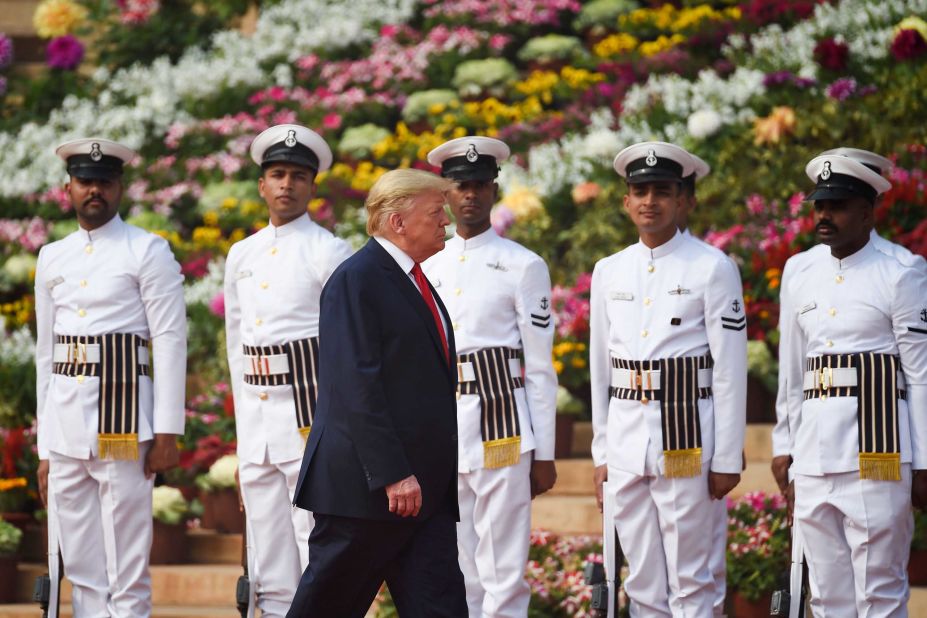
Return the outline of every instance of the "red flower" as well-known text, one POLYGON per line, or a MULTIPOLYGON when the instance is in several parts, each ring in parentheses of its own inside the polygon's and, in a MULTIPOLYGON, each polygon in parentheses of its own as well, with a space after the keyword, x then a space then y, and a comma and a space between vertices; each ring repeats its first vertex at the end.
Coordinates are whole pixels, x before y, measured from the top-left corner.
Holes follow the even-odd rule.
POLYGON ((910 60, 918 57, 924 54, 927 49, 927 42, 918 30, 908 29, 904 29, 899 32, 894 39, 891 45, 890 51, 895 58, 900 61, 910 60))
POLYGON ((844 70, 846 68, 849 50, 847 45, 836 41, 832 37, 818 42, 814 49, 814 58, 823 68, 837 72, 844 70))

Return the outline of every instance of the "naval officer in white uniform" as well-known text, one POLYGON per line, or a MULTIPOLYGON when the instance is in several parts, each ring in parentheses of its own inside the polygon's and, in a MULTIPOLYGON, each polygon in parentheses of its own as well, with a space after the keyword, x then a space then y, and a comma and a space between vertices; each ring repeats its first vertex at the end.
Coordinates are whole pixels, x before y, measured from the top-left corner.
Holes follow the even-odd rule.
POLYGON ((35 281, 39 488, 57 525, 65 575, 71 583, 74 615, 82 618, 143 617, 151 615, 151 584, 149 558, 152 535, 152 491, 154 475, 178 463, 177 437, 184 432, 184 397, 186 358, 186 324, 181 271, 165 239, 124 222, 117 212, 123 192, 122 169, 136 154, 123 145, 100 137, 65 142, 55 151, 66 162, 70 180, 65 187, 78 219, 79 229, 63 239, 44 246, 39 253, 35 281))
POLYGON ((509 147, 499 140, 483 137, 465 137, 449 141, 430 152, 427 159, 455 184, 446 197, 456 221, 456 232, 442 251, 428 259, 422 267, 450 313, 458 354, 458 496, 461 520, 458 526, 459 563, 465 578, 470 618, 522 618, 527 615, 530 591, 523 575, 528 556, 532 498, 549 490, 555 482, 554 439, 557 381, 552 362, 553 322, 551 312, 551 289, 548 268, 539 256, 515 242, 500 237, 490 225, 490 212, 496 200, 498 163, 509 156, 509 147))
POLYGON ((312 513, 291 507, 305 443, 311 427, 317 394, 320 293, 329 276, 352 252, 351 247, 308 218, 307 207, 314 194, 316 174, 331 167, 332 152, 319 134, 299 125, 284 124, 268 128, 254 139, 249 153, 262 170, 258 188, 269 209, 269 225, 232 246, 226 263, 225 294, 227 347, 235 407, 241 493, 248 522, 258 605, 265 617, 286 615, 302 572, 308 563, 308 538, 312 525, 312 513))
POLYGON ((615 158, 615 169, 629 183, 623 206, 640 232, 640 242, 599 262, 592 273, 590 355, 596 489, 601 506, 603 486, 615 504, 615 526, 631 571, 625 583, 633 616, 711 616, 716 590, 709 564, 712 548, 712 534, 717 512, 712 500, 721 500, 740 480, 745 422, 746 372, 746 320, 739 276, 729 259, 680 234, 676 222, 682 179, 694 172, 693 160, 685 150, 664 142, 645 142, 628 147, 615 158))

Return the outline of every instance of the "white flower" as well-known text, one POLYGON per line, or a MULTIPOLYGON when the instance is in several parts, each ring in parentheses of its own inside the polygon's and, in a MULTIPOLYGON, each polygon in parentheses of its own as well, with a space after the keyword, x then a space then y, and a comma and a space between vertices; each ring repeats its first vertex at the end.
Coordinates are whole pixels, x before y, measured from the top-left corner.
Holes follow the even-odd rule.
POLYGON ((152 496, 152 514, 154 519, 170 525, 175 525, 180 523, 188 511, 188 504, 179 489, 167 486, 160 486, 153 489, 152 496))
POLYGON ((2 324, 0 324, 0 364, 7 366, 12 365, 23 365, 33 362, 35 351, 35 342, 32 334, 28 326, 23 326, 6 336, 3 335, 2 324))
POLYGON ((217 294, 223 290, 225 259, 220 257, 210 261, 207 267, 207 274, 184 288, 185 305, 189 306, 199 304, 208 305, 217 294))
POLYGON ((722 125, 722 120, 719 114, 713 109, 701 109, 691 114, 687 121, 687 128, 690 135, 697 139, 704 139, 715 134, 722 125))
POLYGON ((218 459, 210 468, 206 476, 210 486, 214 488, 232 488, 236 487, 235 474, 238 468, 238 459, 237 455, 229 454, 218 459))

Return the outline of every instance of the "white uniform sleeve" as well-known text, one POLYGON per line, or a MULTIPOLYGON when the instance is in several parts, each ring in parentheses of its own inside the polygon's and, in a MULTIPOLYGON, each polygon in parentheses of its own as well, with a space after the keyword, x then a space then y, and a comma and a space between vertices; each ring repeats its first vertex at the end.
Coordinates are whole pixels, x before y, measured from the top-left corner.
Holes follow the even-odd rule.
POLYGON ((776 402, 776 422, 772 434, 772 451, 773 457, 790 455, 791 449, 790 415, 798 414, 798 410, 793 407, 796 403, 800 407, 802 399, 802 362, 805 348, 803 335, 797 323, 797 316, 790 290, 794 267, 794 262, 788 261, 783 270, 780 287, 779 344, 779 361, 778 388, 776 402))
POLYGON ((709 346, 714 362, 712 385, 715 438, 714 452, 710 470, 719 473, 740 473, 742 469, 746 418, 747 338, 746 321, 739 321, 745 317, 745 312, 739 275, 731 260, 724 259, 718 261, 710 277, 705 297, 705 321, 709 346))
POLYGON ((594 465, 599 466, 607 463, 607 422, 609 403, 610 369, 609 346, 610 326, 606 309, 603 275, 600 261, 593 270, 590 294, 590 332, 589 359, 593 434, 592 453, 594 465))
POLYGON ((318 258, 316 267, 322 286, 326 283, 331 275, 337 268, 344 261, 354 253, 353 249, 347 242, 340 238, 336 237, 330 237, 326 243, 319 243, 319 248, 323 251, 316 251, 318 258))
POLYGON ((238 257, 235 245, 230 250, 225 264, 224 285, 224 302, 227 357, 234 404, 236 410, 240 410, 243 378, 243 357, 241 327, 241 306, 237 294, 237 279, 238 257))
POLYGON ((557 379, 553 365, 552 352, 554 329, 550 306, 551 286, 548 268, 542 260, 536 259, 527 265, 518 284, 515 300, 517 323, 523 348, 525 367, 525 391, 535 442, 535 460, 549 461, 554 459, 557 379))
POLYGON ((153 360, 153 387, 154 397, 153 430, 155 434, 183 434, 185 419, 185 388, 187 351, 186 328, 186 316, 181 269, 165 240, 157 237, 150 245, 142 260, 139 275, 139 292, 145 309, 151 340, 153 360))
POLYGON ((904 271, 894 287, 895 293, 891 307, 893 329, 900 355, 902 369, 905 376, 907 402, 909 414, 912 449, 912 464, 914 469, 921 470, 927 469, 927 275, 921 270, 910 268, 904 271))
POLYGON ((37 447, 39 459, 48 459, 49 455, 47 440, 45 409, 45 402, 51 377, 54 341, 53 333, 55 317, 54 305, 50 291, 46 285, 44 259, 44 248, 39 253, 36 269, 35 282, 35 306, 37 339, 35 352, 37 408, 36 412, 37 426, 37 447))

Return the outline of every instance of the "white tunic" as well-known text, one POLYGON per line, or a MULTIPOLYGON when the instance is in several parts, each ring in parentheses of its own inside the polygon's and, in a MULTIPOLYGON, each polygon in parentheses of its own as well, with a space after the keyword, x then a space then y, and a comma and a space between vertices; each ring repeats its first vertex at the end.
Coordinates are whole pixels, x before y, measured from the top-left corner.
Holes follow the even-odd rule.
MULTIPOLYGON (((788 455, 789 441, 788 410, 787 393, 791 392, 785 379, 792 373, 782 364, 789 361, 780 354, 779 386, 776 405, 777 421, 772 433, 773 457, 788 455)), ((905 247, 884 238, 872 230, 870 236, 876 249, 885 254, 893 257, 904 266, 927 272, 927 261, 921 256, 913 253, 905 247)), ((805 260, 816 260, 820 263, 826 262, 831 249, 825 244, 819 244, 806 251, 794 255, 786 262, 781 280, 785 281, 787 274, 803 268, 799 265, 805 260)), ((785 293, 780 289, 780 315, 782 315, 782 303, 787 301, 785 293)), ((783 325, 780 317, 780 335, 783 325)), ((786 338, 780 337, 780 341, 786 338)))
POLYGON ((337 266, 353 253, 349 245, 309 219, 307 213, 282 226, 270 225, 232 246, 226 262, 225 287, 226 332, 229 367, 232 380, 238 442, 237 450, 239 458, 252 463, 264 463, 266 454, 271 464, 302 458, 304 442, 298 430, 293 392, 291 385, 263 386, 244 384, 243 345, 268 346, 319 336, 319 301, 323 286, 337 266))
POLYGON ((780 404, 787 413, 788 452, 794 459, 791 472, 808 475, 840 473, 858 470, 857 400, 852 397, 834 397, 803 400, 802 379, 805 359, 810 356, 872 352, 899 355, 907 383, 907 401, 899 401, 899 426, 902 463, 912 462, 915 469, 927 468, 927 337, 916 329, 927 330, 927 273, 902 265, 897 259, 881 252, 871 240, 863 249, 841 261, 814 248, 797 260, 790 260, 782 278, 780 326, 780 404))
POLYGON ((593 429, 592 455, 596 466, 607 463, 612 467, 643 476, 649 463, 663 473, 663 448, 660 402, 627 401, 609 397, 611 359, 644 360, 699 356, 710 352, 714 360, 712 399, 699 400, 703 462, 710 462, 712 472, 739 473, 742 467, 742 452, 745 428, 746 381, 746 329, 725 328, 723 319, 738 320, 745 315, 739 275, 731 261, 718 251, 677 233, 671 240, 652 250, 640 242, 598 262, 592 275, 590 353, 593 429))
POLYGON ((118 215, 100 228, 90 231, 82 229, 43 247, 39 254, 35 277, 38 446, 40 459, 46 459, 53 452, 79 459, 88 459, 97 454, 99 377, 71 377, 51 373, 55 335, 99 335, 115 333, 135 334, 151 341, 153 378, 139 376, 139 441, 151 440, 154 434, 183 434, 186 361, 186 323, 182 275, 167 242, 163 238, 126 223, 118 215))
MULTIPOLYGON (((521 433, 521 453, 534 450, 536 460, 553 460, 557 380, 552 361, 553 321, 551 315, 551 285, 547 266, 539 256, 515 242, 500 237, 493 229, 467 240, 456 235, 447 242, 444 249, 424 262, 422 268, 444 303, 450 315, 458 354, 468 354, 484 348, 503 347, 521 349, 524 357, 524 389, 515 390, 521 433)), ((462 395, 458 403, 459 472, 482 469, 484 456, 481 428, 480 398, 476 395, 462 395)))

